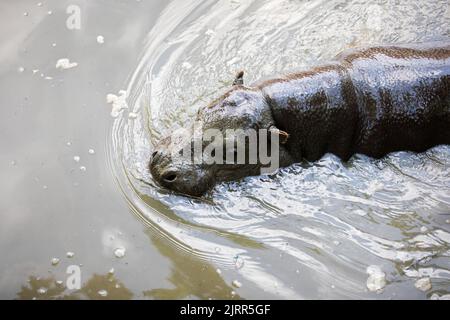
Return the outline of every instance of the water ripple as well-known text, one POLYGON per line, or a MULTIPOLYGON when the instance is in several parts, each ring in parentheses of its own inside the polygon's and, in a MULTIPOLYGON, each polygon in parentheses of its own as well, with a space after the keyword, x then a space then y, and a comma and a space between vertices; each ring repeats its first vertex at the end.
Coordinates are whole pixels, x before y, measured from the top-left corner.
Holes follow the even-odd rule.
POLYGON ((153 144, 174 126, 180 126, 189 122, 199 107, 216 97, 228 87, 236 70, 246 69, 246 81, 251 82, 279 73, 302 69, 332 58, 346 48, 362 45, 398 42, 417 42, 449 35, 448 1, 376 1, 320 1, 262 0, 192 1, 176 0, 169 3, 148 35, 140 62, 130 79, 127 100, 131 110, 139 116, 129 119, 125 110, 113 123, 110 154, 117 180, 134 211, 151 227, 179 249, 237 273, 258 289, 249 297, 314 298, 374 298, 366 289, 366 267, 378 264, 386 274, 388 283, 381 297, 420 297, 421 293, 414 288, 414 280, 420 277, 432 277, 433 288, 428 297, 434 292, 450 293, 450 224, 445 222, 450 220, 450 146, 440 146, 421 154, 397 151, 378 161, 358 154, 345 164, 331 154, 314 163, 303 163, 280 169, 276 175, 245 178, 241 181, 220 184, 204 199, 192 199, 170 193, 154 184, 148 172, 147 165, 153 144), (236 268, 236 256, 242 262, 236 268))

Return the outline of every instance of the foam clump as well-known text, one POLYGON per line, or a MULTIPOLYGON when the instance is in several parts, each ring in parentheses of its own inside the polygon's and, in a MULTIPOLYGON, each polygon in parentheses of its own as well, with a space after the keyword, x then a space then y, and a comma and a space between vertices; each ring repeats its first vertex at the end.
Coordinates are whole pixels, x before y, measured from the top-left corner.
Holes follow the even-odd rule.
POLYGON ((369 291, 374 292, 380 293, 384 288, 386 285, 386 276, 379 266, 373 265, 368 267, 366 271, 369 276, 367 280, 366 285, 369 290, 369 291))
POLYGON ((112 105, 111 115, 114 119, 115 118, 119 116, 121 111, 125 109, 129 109, 126 101, 126 91, 122 90, 120 91, 119 91, 118 95, 112 94, 107 94, 106 99, 107 103, 112 105))
POLYGON ((60 58, 56 63, 56 68, 59 69, 70 69, 75 67, 79 65, 78 64, 77 62, 69 62, 71 61, 67 58, 60 58))

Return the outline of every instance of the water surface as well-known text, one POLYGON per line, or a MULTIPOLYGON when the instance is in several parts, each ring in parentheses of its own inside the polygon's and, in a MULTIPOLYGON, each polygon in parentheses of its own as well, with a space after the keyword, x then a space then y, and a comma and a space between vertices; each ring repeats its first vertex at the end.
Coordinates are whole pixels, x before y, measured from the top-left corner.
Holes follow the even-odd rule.
POLYGON ((220 184, 201 200, 176 195, 157 187, 148 173, 147 163, 154 144, 174 127, 187 125, 199 108, 229 88, 235 71, 245 69, 247 83, 324 63, 345 49, 375 44, 417 42, 450 37, 449 1, 240 1, 234 0, 212 1, 79 1, 84 18, 81 30, 71 31, 64 27, 69 1, 45 1, 40 8, 33 1, 8 1, 0 6, 5 27, 1 32, 0 67, 1 102, 5 109, 2 119, 2 191, 0 235, 0 298, 104 298, 99 292, 107 290, 109 298, 304 298, 309 299, 344 298, 427 298, 450 293, 450 178, 450 146, 440 146, 421 154, 398 152, 379 160, 357 155, 346 164, 330 154, 315 163, 298 163, 270 176, 249 177, 241 181, 220 184), (83 284, 81 290, 69 290, 55 281, 66 279, 65 268, 72 264, 82 264, 83 284), (368 266, 378 266, 386 275, 387 284, 381 292, 370 292, 366 286, 368 266), (104 97, 124 89, 127 107, 113 114, 104 97), (415 280, 430 276, 433 288, 424 293, 414 287, 415 280), (67 57, 79 65, 69 70, 55 70, 56 60, 67 57), (116 258, 113 251, 119 247, 127 249, 124 258, 116 258), (61 259, 57 267, 50 264, 55 256, 61 259), (105 43, 96 42, 97 35, 104 35, 105 43), (66 251, 76 252, 74 258, 66 258, 66 251), (241 287, 231 284, 237 279, 241 287))

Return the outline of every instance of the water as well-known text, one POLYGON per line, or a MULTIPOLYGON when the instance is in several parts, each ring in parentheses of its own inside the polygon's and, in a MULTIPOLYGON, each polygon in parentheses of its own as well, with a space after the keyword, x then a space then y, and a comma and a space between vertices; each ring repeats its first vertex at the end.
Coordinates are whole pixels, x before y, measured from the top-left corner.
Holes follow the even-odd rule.
POLYGON ((163 229, 174 243, 221 268, 241 277, 243 287, 250 286, 249 296, 291 298, 332 298, 375 297, 366 290, 366 268, 371 265, 379 266, 387 276, 388 285, 380 297, 421 297, 419 293, 406 288, 414 286, 414 273, 429 268, 433 269, 436 290, 449 291, 449 225, 443 223, 450 213, 450 147, 439 147, 420 155, 404 152, 395 153, 380 161, 357 155, 347 164, 329 154, 316 163, 302 163, 281 170, 276 175, 246 178, 242 181, 218 185, 205 199, 195 200, 172 194, 158 188, 152 181, 147 168, 153 144, 175 126, 185 125, 202 105, 228 88, 235 72, 244 68, 247 83, 279 73, 300 69, 332 59, 336 54, 349 47, 387 43, 424 41, 448 34, 449 16, 444 15, 449 3, 440 2, 424 5, 418 2, 390 2, 368 5, 363 1, 199 1, 181 2, 173 1, 161 14, 159 21, 149 34, 144 55, 128 86, 128 108, 139 116, 134 120, 128 120, 126 111, 114 122, 112 156, 118 156, 117 173, 126 195, 136 210, 147 222, 163 229), (242 265, 236 267, 235 255, 240 257, 242 265))
POLYGON ((38 19, 38 25, 26 25, 31 35, 18 39, 0 53, 1 60, 9 59, 11 66, 1 68, 1 87, 10 88, 0 100, 15 107, 4 117, 9 120, 4 130, 14 133, 12 141, 6 141, 2 158, 9 183, 1 186, 5 199, 0 237, 0 297, 36 298, 75 297, 98 299, 100 291, 107 292, 107 298, 364 298, 435 298, 450 294, 450 208, 450 146, 440 146, 421 154, 398 152, 378 161, 358 155, 345 164, 330 154, 315 163, 299 163, 270 176, 250 177, 238 182, 222 183, 201 200, 175 195, 156 186, 148 173, 147 164, 154 144, 174 127, 186 125, 198 109, 229 87, 237 70, 244 69, 247 83, 326 62, 346 48, 376 44, 433 40, 450 36, 449 1, 393 1, 179 1, 102 1, 82 6, 88 16, 88 26, 77 33, 47 34, 50 28, 64 19, 66 2, 44 2, 39 16, 35 4, 8 6, 21 19, 38 19), (80 263, 83 275, 82 289, 73 291, 54 283, 65 276, 66 265, 80 263), (71 69, 54 71, 56 60, 66 57, 79 65, 71 69), (49 260, 56 255, 63 256, 69 249, 78 253, 69 261, 63 257, 57 267, 49 267, 49 260), (421 291, 414 286, 422 277, 431 279, 431 289, 421 291), (41 134, 34 143, 25 127, 34 128, 41 134), (26 88, 17 98, 9 97, 8 92, 17 87, 26 88), (126 255, 119 259, 115 255, 116 248, 126 248, 126 255), (29 49, 15 60, 10 53, 29 49), (96 42, 99 33, 105 38, 103 43, 96 42), (45 294, 38 294, 39 288, 46 288, 45 294), (33 69, 43 70, 33 76, 33 69))

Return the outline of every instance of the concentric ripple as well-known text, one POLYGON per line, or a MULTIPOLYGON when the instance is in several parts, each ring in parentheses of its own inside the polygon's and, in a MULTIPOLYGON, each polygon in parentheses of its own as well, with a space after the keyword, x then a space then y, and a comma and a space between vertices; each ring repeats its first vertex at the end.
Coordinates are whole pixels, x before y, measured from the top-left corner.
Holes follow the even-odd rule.
POLYGON ((200 107, 229 87, 234 73, 244 68, 248 83, 280 73, 301 69, 330 60, 338 53, 350 47, 387 43, 427 41, 449 36, 450 17, 447 1, 303 1, 281 0, 227 1, 170 1, 148 36, 141 60, 130 80, 127 90, 129 110, 123 110, 113 123, 110 156, 118 182, 134 211, 160 235, 166 237, 173 245, 217 266, 232 276, 239 275, 244 286, 238 290, 241 296, 252 298, 371 298, 380 297, 423 298, 450 293, 450 146, 440 146, 421 154, 399 152, 377 160, 358 155, 345 164, 331 154, 314 163, 303 163, 284 168, 272 176, 250 177, 238 182, 220 184, 204 199, 193 199, 173 194, 156 186, 148 172, 147 165, 154 143, 175 126, 185 126, 200 107), (386 274, 387 285, 379 295, 368 291, 366 268, 377 265, 386 274), (431 277, 432 289, 424 293, 414 287, 414 282, 421 277, 431 277))

